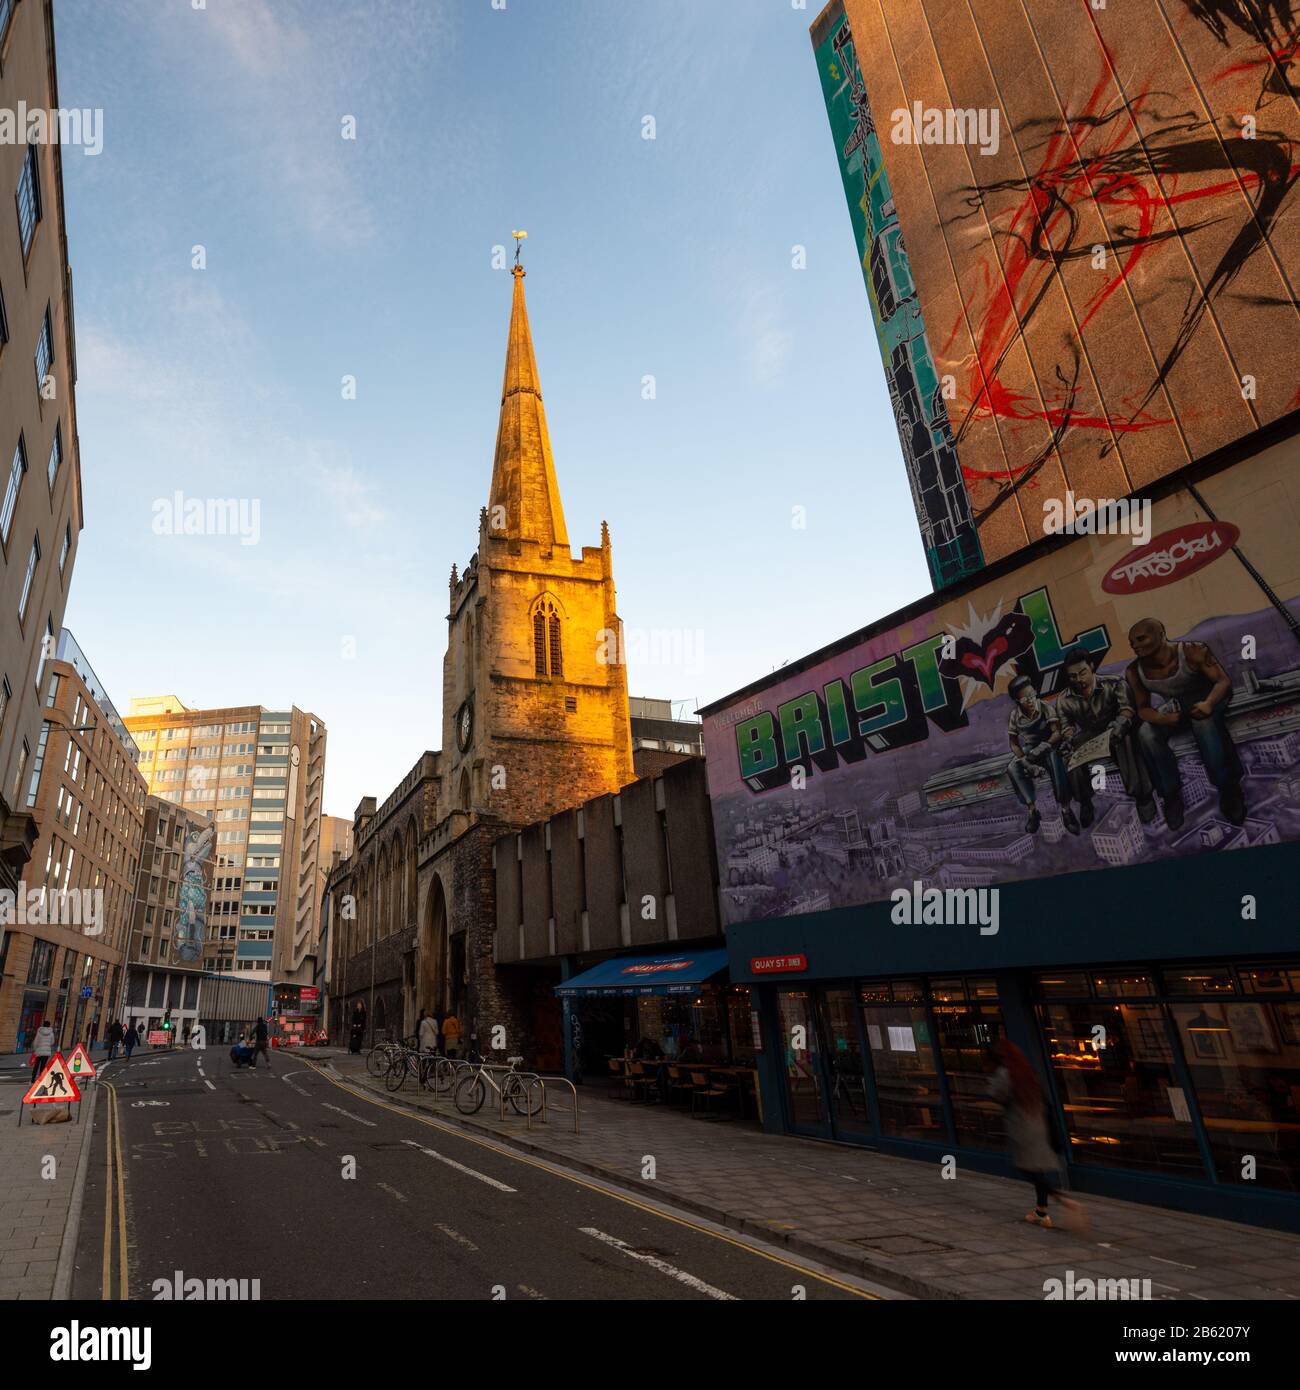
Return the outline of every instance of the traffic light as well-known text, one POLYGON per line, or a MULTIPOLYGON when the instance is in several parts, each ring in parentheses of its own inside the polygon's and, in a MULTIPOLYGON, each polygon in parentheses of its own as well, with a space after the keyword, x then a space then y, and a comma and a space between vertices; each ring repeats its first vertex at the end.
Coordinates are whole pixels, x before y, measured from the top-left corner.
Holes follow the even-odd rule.
POLYGON ((171 1009, 166 1009, 162 1025, 162 1030, 168 1033, 171 1029, 171 1024, 170 1017, 171 1009))

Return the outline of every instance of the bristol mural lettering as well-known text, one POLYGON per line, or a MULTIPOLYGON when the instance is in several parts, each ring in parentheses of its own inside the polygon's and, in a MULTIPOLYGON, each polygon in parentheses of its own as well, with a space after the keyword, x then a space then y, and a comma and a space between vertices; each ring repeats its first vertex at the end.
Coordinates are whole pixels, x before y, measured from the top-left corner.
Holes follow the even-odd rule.
POLYGON ((862 640, 707 715, 703 733, 727 922, 836 908, 886 897, 920 879, 954 889, 1300 838, 1300 585, 1293 557, 1294 516, 1300 497, 1294 462, 1280 457, 1241 464, 1258 483, 1243 511, 1210 522, 1188 492, 1155 503, 1156 537, 1140 548, 1126 537, 1080 538, 1012 574, 862 640), (1291 576, 1281 595, 1263 576, 1291 576))

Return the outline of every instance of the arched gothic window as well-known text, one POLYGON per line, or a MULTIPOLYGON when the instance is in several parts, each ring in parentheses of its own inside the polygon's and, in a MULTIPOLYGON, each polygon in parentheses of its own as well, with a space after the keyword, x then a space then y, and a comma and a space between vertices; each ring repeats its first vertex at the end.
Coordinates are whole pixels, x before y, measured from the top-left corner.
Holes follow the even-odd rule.
POLYGON ((548 597, 544 597, 537 602, 533 612, 533 628, 535 675, 542 676, 563 677, 563 666, 561 619, 559 609, 554 600, 548 597))

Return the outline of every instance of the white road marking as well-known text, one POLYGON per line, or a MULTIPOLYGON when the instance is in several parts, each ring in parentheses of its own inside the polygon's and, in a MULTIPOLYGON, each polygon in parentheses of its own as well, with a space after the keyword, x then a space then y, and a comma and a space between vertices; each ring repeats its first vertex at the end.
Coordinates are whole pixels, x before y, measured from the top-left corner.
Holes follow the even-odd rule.
POLYGON ((516 1189, 491 1177, 458 1162, 434 1150, 423 1147, 413 1140, 407 1139, 402 1142, 416 1149, 427 1156, 434 1158, 459 1171, 506 1193, 516 1193, 516 1189))
POLYGON ((132 1102, 132 1108, 155 1107, 160 1107, 167 1108, 170 1103, 158 1100, 141 1100, 132 1102))
POLYGON ((525 1284, 518 1284, 517 1287, 520 1292, 531 1298, 538 1300, 547 1301, 547 1296, 541 1293, 535 1289, 525 1284))
POLYGON ((394 1188, 387 1184, 382 1182, 377 1184, 378 1187, 394 1196, 398 1200, 404 1202, 408 1200, 404 1195, 394 1188))
POLYGON ((638 1252, 626 1242, 591 1227, 581 1227, 580 1231, 618 1250, 632 1259, 645 1264, 713 1299, 721 1301, 739 1301, 735 1297, 656 1257, 638 1252))
POLYGON ((467 1238, 446 1225, 438 1223, 435 1228, 442 1232, 455 1242, 471 1252, 475 1252, 480 1248, 467 1238))
POLYGON ((1193 1269, 1197 1268, 1196 1266, 1175 1261, 1152 1255, 1148 1257, 1152 1260, 1185 1269, 1193 1269))
POLYGON ((370 1121, 352 1113, 342 1108, 326 1102, 320 1103, 326 1108, 330 1109, 368 1127, 377 1127, 375 1122, 370 1121))
POLYGON ((287 1079, 287 1076, 282 1075, 280 1079, 293 1090, 302 1096, 310 1098, 310 1092, 287 1079))
POLYGON ((205 1078, 205 1085, 212 1090, 217 1089, 211 1080, 205 1078))

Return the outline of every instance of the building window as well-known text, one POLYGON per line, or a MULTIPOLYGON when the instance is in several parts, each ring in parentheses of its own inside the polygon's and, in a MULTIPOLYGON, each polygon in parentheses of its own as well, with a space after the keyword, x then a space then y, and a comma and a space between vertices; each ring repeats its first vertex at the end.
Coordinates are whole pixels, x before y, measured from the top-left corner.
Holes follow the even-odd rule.
POLYGON ((42 390, 49 373, 53 357, 52 328, 50 308, 47 304, 40 331, 34 361, 38 391, 42 390))
POLYGON ((533 612, 533 622, 535 674, 541 676, 563 677, 563 668, 560 615, 555 601, 545 596, 537 602, 533 612))
POLYGON ((61 422, 56 421, 56 426, 47 468, 48 484, 52 492, 62 459, 61 422))
POLYGON ((36 151, 34 146, 28 145, 16 193, 21 242, 24 258, 29 251, 36 227, 41 218, 42 212, 36 151))
POLYGON ((35 534, 27 564, 18 607, 18 616, 20 623, 24 621, 25 615, 40 554, 39 534, 35 534))
MULTIPOLYGON (((45 635, 42 641, 36 681, 36 690, 39 699, 42 680, 46 662, 55 655, 56 647, 52 614, 48 614, 47 619, 47 626, 45 635)), ((47 707, 52 707, 57 694, 57 685, 52 685, 49 699, 47 699, 47 707)))
POLYGON ((4 498, 3 507, 0 511, 0 539, 7 544, 23 477, 27 469, 27 463, 24 438, 21 432, 12 461, 4 498))
MULTIPOLYGON (((0 347, 9 341, 9 331, 2 287, 0 287, 0 347)), ((4 4, 4 0, 0 0, 0 4, 4 4)))
POLYGON ((65 531, 65 535, 61 546, 58 566, 61 579, 64 574, 67 558, 70 552, 71 542, 71 528, 69 522, 66 527, 65 531))
POLYGON ((11 800, 16 803, 25 772, 30 750, 28 742, 24 738, 16 767, 16 773, 11 794, 11 800))
POLYGON ((33 763, 31 779, 26 802, 28 808, 33 808, 36 804, 44 758, 51 726, 49 722, 44 721, 38 741, 36 756, 33 763))
POLYGON ((2 735, 9 704, 12 697, 12 688, 6 675, 0 685, 0 733, 2 735))

